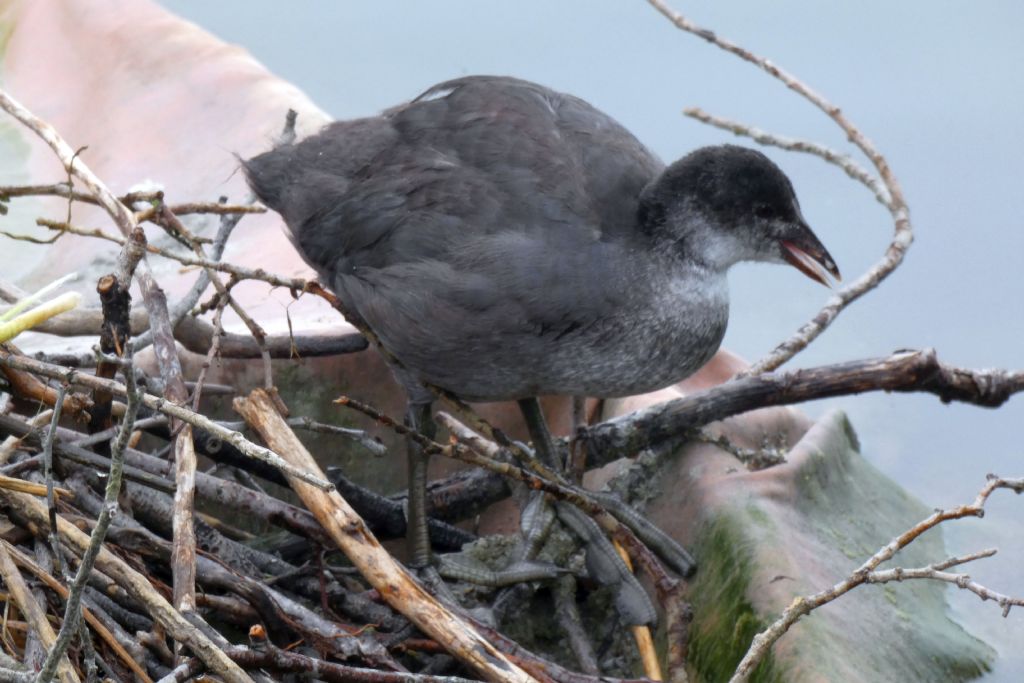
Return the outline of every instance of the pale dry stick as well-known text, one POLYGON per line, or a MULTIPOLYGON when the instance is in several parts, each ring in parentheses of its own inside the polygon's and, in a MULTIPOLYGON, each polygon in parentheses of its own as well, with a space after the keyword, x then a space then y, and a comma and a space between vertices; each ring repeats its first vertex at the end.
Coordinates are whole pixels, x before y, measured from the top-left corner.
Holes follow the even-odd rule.
MULTIPOLYGON (((291 486, 353 564, 388 603, 475 672, 491 681, 526 683, 535 680, 509 660, 460 617, 450 612, 420 586, 408 573, 380 544, 360 518, 338 492, 324 493, 290 478, 291 486)), ((275 403, 264 390, 256 389, 248 397, 235 399, 234 407, 260 434, 264 441, 282 453, 296 466, 314 471, 318 470, 318 465, 277 411, 275 403)))
MULTIPOLYGON (((0 443, 0 466, 6 464, 14 452, 20 446, 22 439, 19 437, 9 436, 0 443)), ((27 421, 32 428, 36 428, 48 423, 53 413, 53 409, 47 409, 27 421)))
POLYGON ((175 490, 173 502, 172 527, 174 541, 172 551, 173 599, 175 608, 184 613, 195 611, 196 606, 195 582, 196 574, 196 538, 193 521, 195 492, 195 477, 197 464, 192 425, 183 422, 180 431, 174 441, 175 467, 175 490))
MULTIPOLYGON (((777 620, 754 637, 748 650, 739 664, 729 683, 744 683, 776 642, 802 617, 819 607, 833 601, 856 587, 868 582, 877 567, 894 556, 897 552, 911 543, 928 530, 946 521, 968 517, 984 517, 984 504, 995 489, 1006 488, 1019 494, 1024 492, 1024 478, 1014 479, 1004 479, 989 474, 989 478, 973 503, 946 510, 938 510, 888 543, 842 581, 827 589, 813 595, 796 598, 777 620)), ((1006 616, 1011 604, 1017 605, 1024 604, 1024 600, 1008 598, 984 588, 988 595, 974 591, 984 598, 990 597, 999 600, 1006 616)), ((944 568, 989 555, 986 551, 961 558, 953 558, 933 566, 944 568)), ((928 574, 929 567, 919 570, 901 570, 905 572, 928 574)), ((899 580, 897 571, 893 570, 891 580, 899 580)), ((880 572, 875 578, 885 577, 886 572, 880 572)), ((902 578, 917 578, 905 574, 902 578)), ((920 578, 936 578, 931 575, 920 578)), ((954 580, 955 585, 960 586, 960 582, 954 580)))
MULTIPOLYGON (((146 671, 117 640, 114 636, 87 607, 83 606, 82 613, 84 618, 110 648, 114 651, 124 664, 144 683, 151 683, 152 679, 148 675, 146 671)), ((16 547, 9 544, 5 541, 0 540, 0 544, 10 553, 14 561, 30 572, 41 582, 56 593, 62 600, 67 600, 70 592, 63 584, 48 573, 37 563, 16 547)))
MULTIPOLYGON (((227 216, 232 215, 259 214, 266 213, 267 208, 259 204, 249 204, 235 205, 218 202, 190 202, 176 205, 168 205, 169 209, 177 216, 186 215, 201 214, 227 216)), ((151 206, 135 214, 137 222, 151 221, 160 212, 160 208, 151 206)), ((196 237, 198 241, 209 242, 208 238, 196 237)))
MULTIPOLYGON (((132 598, 142 605, 153 619, 162 626, 168 636, 187 645, 213 671, 230 683, 252 683, 251 678, 228 658, 211 640, 173 608, 151 584, 150 580, 101 545, 95 567, 108 576, 132 598)), ((45 506, 29 495, 0 488, 0 499, 15 517, 44 529, 48 524, 45 506)), ((89 536, 63 517, 58 517, 58 530, 65 543, 79 554, 84 553, 89 546, 89 536)))
POLYGON ((857 279, 834 294, 814 317, 802 326, 790 337, 745 371, 743 375, 748 376, 774 370, 798 353, 820 335, 835 319, 845 307, 875 287, 900 265, 913 240, 909 210, 899 183, 885 158, 868 138, 842 113, 841 109, 791 74, 764 58, 695 24, 669 7, 661 0, 646 0, 678 28, 694 35, 757 66, 809 101, 823 112, 841 128, 852 143, 860 149, 874 165, 890 198, 887 206, 894 221, 894 235, 883 257, 857 279))
MULTIPOLYGON (((267 463, 279 469, 284 473, 326 491, 334 491, 334 485, 322 477, 294 467, 271 450, 252 443, 239 432, 227 428, 189 409, 153 395, 143 393, 142 404, 149 408, 192 425, 234 446, 245 455, 267 463)), ((93 389, 100 388, 122 397, 127 396, 127 390, 121 383, 96 377, 73 368, 66 368, 12 353, 0 347, 0 365, 93 389)))
POLYGON ((192 410, 198 413, 202 395, 203 388, 208 371, 219 352, 221 339, 223 330, 222 325, 222 317, 226 302, 223 297, 218 297, 218 303, 215 309, 213 320, 214 331, 212 336, 210 348, 205 357, 197 377, 192 397, 192 410))
MULTIPOLYGON (((0 186, 0 202, 5 202, 14 197, 43 196, 53 196, 96 205, 100 204, 93 194, 76 191, 66 181, 49 185, 32 185, 0 186)), ((258 214, 267 212, 267 208, 259 204, 232 205, 220 202, 189 202, 171 206, 172 211, 177 215, 202 214, 226 215, 235 214, 258 214)), ((162 200, 163 192, 135 192, 122 197, 118 200, 129 205, 137 201, 150 202, 162 200)), ((157 209, 150 207, 135 213, 137 223, 150 220, 157 209)))
MULTIPOLYGON (((57 637, 47 618, 46 612, 35 599, 8 552, 6 543, 0 543, 0 575, 7 590, 46 650, 51 652, 57 637)), ((56 672, 62 683, 78 683, 79 679, 66 654, 57 659, 56 672)), ((28 682, 35 679, 35 675, 23 674, 28 682)))
MULTIPOLYGON (((82 181, 101 207, 108 213, 126 240, 145 242, 144 234, 136 221, 134 213, 112 193, 50 124, 37 117, 0 89, 0 106, 45 141, 59 158, 68 174, 82 181)), ((168 400, 182 406, 188 397, 169 319, 166 297, 156 282, 143 255, 135 274, 150 320, 150 326, 153 331, 155 356, 168 400)), ((175 454, 180 457, 176 473, 179 480, 176 500, 189 507, 175 514, 175 541, 178 559, 192 558, 189 567, 174 561, 172 568, 176 595, 191 596, 191 600, 184 599, 194 606, 195 542, 188 491, 190 482, 194 481, 194 448, 189 444, 175 444, 175 454)), ((191 440, 191 430, 186 428, 179 431, 176 441, 191 440)), ((176 426, 172 422, 172 433, 176 426)))
POLYGON ((57 396, 52 413, 50 426, 43 443, 43 459, 44 477, 46 484, 46 495, 50 526, 48 538, 57 572, 63 572, 67 576, 63 551, 56 530, 56 520, 57 516, 53 477, 53 445, 58 427, 68 386, 62 384, 57 391, 57 396))
POLYGON ((967 590, 979 596, 982 601, 992 600, 1002 607, 1002 616, 1007 617, 1011 607, 1024 607, 1024 598, 1014 598, 992 590, 972 580, 968 574, 945 572, 944 569, 995 555, 997 550, 993 548, 962 556, 950 558, 942 562, 918 568, 903 568, 899 567, 888 570, 870 572, 866 579, 865 583, 884 583, 909 579, 925 579, 941 581, 956 585, 960 589, 967 590))
MULTIPOLYGON (((270 273, 260 268, 254 269, 214 260, 176 253, 154 245, 147 245, 146 251, 178 262, 185 266, 193 266, 234 275, 238 279, 260 280, 274 286, 302 292, 307 288, 309 281, 302 278, 290 278, 270 273)), ((45 219, 37 219, 36 223, 41 226, 84 236, 103 239, 123 245, 124 239, 105 232, 100 229, 84 228, 60 221, 45 219)))
MULTIPOLYGON (((118 497, 121 489, 125 451, 139 407, 139 392, 134 380, 134 371, 129 350, 123 370, 128 392, 126 411, 118 434, 111 446, 111 457, 103 506, 94 526, 88 545, 82 555, 77 572, 70 587, 61 629, 40 670, 39 683, 48 683, 56 670, 60 659, 70 645, 73 635, 78 632, 81 618, 82 596, 96 559, 101 549, 113 517, 118 512, 118 497)), ((50 523, 50 533, 57 537, 57 515, 51 506, 50 523)), ((53 433, 47 437, 52 446, 53 433)), ((56 433, 56 418, 52 430, 56 433)), ((55 419, 59 413, 55 409, 55 419)))

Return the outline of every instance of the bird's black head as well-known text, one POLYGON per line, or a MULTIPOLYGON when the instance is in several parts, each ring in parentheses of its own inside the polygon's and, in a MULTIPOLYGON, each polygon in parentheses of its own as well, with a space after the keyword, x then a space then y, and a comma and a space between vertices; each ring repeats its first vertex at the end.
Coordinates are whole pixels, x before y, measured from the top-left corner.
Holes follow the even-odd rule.
POLYGON ((684 256, 714 268, 724 269, 741 260, 788 262, 813 279, 828 285, 828 274, 838 278, 839 273, 830 255, 805 222, 791 183, 784 173, 764 155, 752 149, 731 145, 700 148, 670 166, 642 192, 638 219, 642 229, 653 236, 676 243, 684 256))

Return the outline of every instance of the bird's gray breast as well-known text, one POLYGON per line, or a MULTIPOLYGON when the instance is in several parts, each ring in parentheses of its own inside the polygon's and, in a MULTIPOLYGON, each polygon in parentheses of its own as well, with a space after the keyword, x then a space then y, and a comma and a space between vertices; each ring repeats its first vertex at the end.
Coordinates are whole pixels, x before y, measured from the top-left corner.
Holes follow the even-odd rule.
MULTIPOLYGON (((445 304, 434 299, 433 315, 415 322, 410 316, 397 335, 395 325, 378 325, 383 341, 408 371, 404 375, 453 391, 467 400, 488 401, 513 399, 539 395, 623 396, 651 392, 682 380, 700 368, 716 352, 724 334, 728 315, 728 295, 724 274, 687 273, 649 273, 643 278, 608 277, 627 295, 617 299, 615 306, 605 306, 601 316, 585 317, 567 325, 515 324, 521 309, 511 305, 495 305, 471 318, 461 309, 452 327, 439 334, 438 327, 447 315, 445 304), (414 329, 420 329, 423 338, 408 344, 414 329)), ((368 311, 371 327, 376 321, 374 311, 368 311)), ((427 308, 422 301, 414 307, 421 311, 427 308)))
POLYGON ((655 289, 645 298, 639 297, 601 321, 592 331, 560 349, 553 350, 543 371, 550 381, 539 381, 538 394, 563 393, 600 397, 633 395, 658 390, 688 377, 705 364, 719 348, 726 329, 728 317, 728 292, 724 273, 703 277, 686 274, 675 277, 656 280, 655 289))

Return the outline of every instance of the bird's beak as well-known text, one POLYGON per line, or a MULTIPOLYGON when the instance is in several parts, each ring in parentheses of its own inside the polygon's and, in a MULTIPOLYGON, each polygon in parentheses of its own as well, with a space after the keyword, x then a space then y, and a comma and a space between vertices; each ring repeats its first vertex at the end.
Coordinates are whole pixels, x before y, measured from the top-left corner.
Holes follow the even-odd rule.
POLYGON ((782 255, 785 260, 810 278, 828 287, 832 286, 829 276, 834 277, 836 281, 841 281, 841 274, 828 251, 806 223, 801 220, 798 228, 779 240, 782 248, 782 255))

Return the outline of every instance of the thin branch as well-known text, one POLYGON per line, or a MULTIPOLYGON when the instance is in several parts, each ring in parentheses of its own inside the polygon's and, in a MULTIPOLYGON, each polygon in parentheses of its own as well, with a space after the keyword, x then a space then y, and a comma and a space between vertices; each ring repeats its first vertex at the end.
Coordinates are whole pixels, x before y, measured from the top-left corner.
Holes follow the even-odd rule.
MULTIPOLYGON (((185 266, 193 266, 230 274, 240 280, 259 280, 276 287, 281 287, 298 292, 309 291, 319 294, 317 290, 311 287, 312 281, 301 278, 291 278, 270 273, 260 268, 249 268, 219 261, 177 253, 151 244, 146 247, 148 253, 158 255, 177 262, 185 266)), ((124 239, 98 229, 78 227, 66 222, 56 221, 40 218, 36 222, 40 225, 51 229, 89 237, 99 238, 123 245, 124 239)))
POLYGON ((900 185, 887 160, 868 138, 842 113, 841 109, 797 78, 768 60, 696 24, 667 6, 663 0, 647 0, 651 5, 680 29, 696 36, 760 68, 806 99, 823 112, 842 129, 848 139, 863 152, 876 169, 890 199, 886 205, 894 221, 894 236, 883 257, 859 278, 837 292, 814 317, 798 329, 793 335, 748 369, 746 374, 754 375, 773 370, 793 357, 821 334, 845 307, 875 287, 900 265, 913 240, 909 210, 900 185))
MULTIPOLYGON (((346 327, 316 334, 302 335, 275 334, 266 337, 266 346, 272 358, 315 357, 338 355, 364 350, 368 345, 365 338, 346 327)), ((72 310, 34 326, 32 331, 63 336, 90 336, 100 334, 103 320, 102 310, 94 307, 83 307, 72 310)), ((214 329, 210 323, 197 318, 185 317, 175 328, 175 338, 190 352, 206 354, 211 347, 214 329)), ((220 353, 223 358, 260 358, 261 348, 249 335, 227 333, 222 335, 220 353)), ((144 308, 136 307, 130 313, 131 329, 134 334, 142 333, 135 341, 138 349, 138 340, 148 337, 149 317, 144 308)), ((0 299, 15 301, 27 293, 9 282, 0 280, 0 299)), ((0 308, 5 314, 9 309, 0 308)))
POLYGON ((690 107, 683 110, 685 115, 708 125, 731 132, 736 135, 748 137, 760 144, 779 148, 785 150, 810 154, 838 167, 850 177, 868 188, 882 205, 889 209, 891 201, 887 190, 877 177, 873 175, 850 157, 819 143, 777 135, 737 121, 712 115, 697 107, 690 107))
MULTIPOLYGON (((794 623, 815 609, 834 600, 860 585, 871 582, 872 575, 877 582, 916 578, 939 579, 943 569, 975 559, 990 556, 993 551, 986 551, 960 558, 954 558, 920 569, 897 569, 875 573, 876 568, 930 529, 946 521, 968 517, 984 517, 984 505, 996 489, 1009 489, 1019 494, 1024 492, 1024 479, 1003 479, 990 474, 988 480, 972 503, 947 510, 939 510, 890 541, 842 581, 827 589, 813 595, 796 598, 777 620, 755 637, 729 683, 742 683, 747 679, 775 642, 785 634, 794 623)), ((975 590, 968 578, 954 579, 950 581, 962 588, 971 590, 984 599, 998 600, 1005 617, 1012 605, 1024 605, 1024 599, 1007 597, 979 586, 975 590)))
POLYGON ((956 585, 959 589, 967 590, 979 596, 982 601, 993 600, 1002 608, 1002 617, 1007 617, 1011 608, 1024 606, 1024 598, 1014 598, 992 590, 972 580, 968 574, 941 571, 952 564, 962 564, 996 554, 996 549, 988 549, 924 567, 916 568, 903 568, 899 567, 888 570, 870 572, 864 583, 882 583, 912 579, 925 579, 942 581, 956 585))
MULTIPOLYGON (((142 404, 149 408, 185 422, 230 444, 247 456, 267 463, 290 475, 325 491, 333 490, 334 486, 322 478, 292 466, 271 450, 254 444, 238 432, 226 428, 211 420, 184 407, 150 394, 142 394, 142 404)), ((26 356, 13 354, 0 346, 0 365, 90 388, 102 387, 119 396, 127 396, 127 390, 123 384, 108 380, 104 380, 72 368, 65 368, 33 359, 26 356)))
MULTIPOLYGON (((99 206, 99 202, 93 194, 75 191, 69 183, 63 182, 46 185, 32 185, 0 186, 0 202, 5 202, 12 198, 35 196, 54 196, 99 206)), ((177 215, 198 214, 231 215, 264 213, 268 210, 260 204, 231 205, 224 202, 190 202, 171 206, 171 210, 177 215)), ((130 193, 119 198, 120 202, 128 206, 138 202, 159 202, 163 200, 163 191, 130 193)), ((156 210, 151 207, 136 213, 136 222, 151 220, 156 210)))
POLYGON ((341 436, 359 444, 374 455, 379 457, 387 454, 387 448, 377 437, 373 437, 363 430, 341 427, 316 421, 307 416, 299 416, 286 419, 289 426, 314 432, 341 436))
MULTIPOLYGON (((8 600, 13 599, 45 649, 52 653, 57 637, 47 618, 45 609, 36 599, 18 570, 9 552, 6 542, 0 544, 0 575, 9 594, 8 600)), ((62 653, 55 661, 50 677, 57 673, 62 683, 78 683, 79 679, 66 655, 62 653)))
MULTIPOLYGON (((327 494, 293 480, 289 484, 329 533, 334 541, 367 580, 393 608, 400 611, 421 629, 444 646, 446 650, 477 673, 493 681, 527 683, 534 679, 505 657, 461 618, 453 614, 429 595, 379 543, 359 517, 337 492, 327 494)), ((297 465, 310 470, 317 468, 316 462, 281 417, 274 402, 265 391, 256 388, 245 398, 235 399, 234 407, 261 435, 267 442, 274 445, 297 465)))
MULTIPOLYGON (((47 683, 52 677, 73 636, 79 629, 82 594, 102 545, 113 516, 118 511, 118 498, 121 488, 125 451, 139 406, 139 391, 135 385, 134 374, 128 355, 129 364, 124 369, 128 394, 126 411, 118 434, 111 448, 111 458, 103 507, 95 523, 88 546, 82 557, 68 596, 63 622, 54 645, 48 654, 40 671, 38 681, 47 683)), ((56 516, 51 516, 51 531, 55 536, 57 532, 56 516)))
POLYGON ((210 348, 204 359, 197 377, 192 395, 192 410, 198 413, 199 411, 203 388, 207 374, 213 362, 218 356, 221 339, 223 335, 222 320, 223 313, 226 301, 220 297, 214 313, 213 320, 214 331, 210 348))
POLYGON ((54 560, 58 571, 64 572, 64 559, 56 529, 57 510, 54 495, 53 470, 53 446, 57 431, 67 389, 66 385, 61 385, 58 390, 57 397, 52 414, 50 425, 43 443, 43 454, 44 477, 46 484, 46 494, 50 525, 48 540, 54 556, 54 560))

